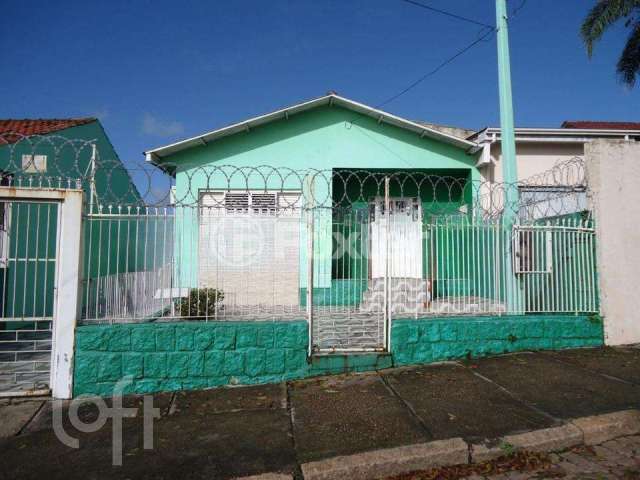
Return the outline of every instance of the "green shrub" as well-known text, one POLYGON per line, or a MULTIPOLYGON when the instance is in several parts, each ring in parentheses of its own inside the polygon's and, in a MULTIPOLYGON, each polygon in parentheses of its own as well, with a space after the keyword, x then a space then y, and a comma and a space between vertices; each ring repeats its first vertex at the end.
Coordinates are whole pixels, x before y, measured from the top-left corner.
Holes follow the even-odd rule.
POLYGON ((191 290, 188 297, 184 297, 176 302, 176 309, 182 317, 213 317, 220 304, 224 298, 224 293, 220 290, 213 288, 197 288, 191 290))

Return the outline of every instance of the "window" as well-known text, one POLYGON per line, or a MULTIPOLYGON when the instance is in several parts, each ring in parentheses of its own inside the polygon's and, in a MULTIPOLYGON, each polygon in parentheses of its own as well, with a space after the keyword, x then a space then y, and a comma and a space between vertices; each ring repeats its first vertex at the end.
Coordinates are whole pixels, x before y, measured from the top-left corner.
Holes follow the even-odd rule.
POLYGON ((269 215, 275 214, 277 208, 276 203, 276 193, 253 193, 250 195, 251 201, 252 210, 254 214, 269 215))
POLYGON ((244 214, 248 213, 249 203, 249 193, 226 193, 224 198, 224 202, 225 210, 227 214, 244 214))
POLYGON ((47 169, 47 155, 34 155, 22 154, 22 169, 25 173, 29 173, 40 174, 46 173, 47 169))
POLYGON ((200 202, 204 212, 214 216, 225 215, 279 216, 299 215, 301 200, 301 192, 269 192, 233 191, 219 192, 202 192, 200 202))

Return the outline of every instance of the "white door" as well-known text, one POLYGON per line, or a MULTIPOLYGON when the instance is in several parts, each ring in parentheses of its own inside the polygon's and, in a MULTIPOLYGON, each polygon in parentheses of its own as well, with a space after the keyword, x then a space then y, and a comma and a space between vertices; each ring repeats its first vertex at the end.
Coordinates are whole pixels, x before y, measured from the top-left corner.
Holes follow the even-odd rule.
POLYGON ((371 278, 380 278, 385 276, 387 252, 389 252, 389 277, 394 278, 422 278, 422 213, 421 204, 418 198, 390 198, 390 210, 388 220, 385 214, 384 198, 376 198, 372 205, 373 217, 371 221, 371 278), (389 241, 388 248, 386 240, 388 235, 389 241))

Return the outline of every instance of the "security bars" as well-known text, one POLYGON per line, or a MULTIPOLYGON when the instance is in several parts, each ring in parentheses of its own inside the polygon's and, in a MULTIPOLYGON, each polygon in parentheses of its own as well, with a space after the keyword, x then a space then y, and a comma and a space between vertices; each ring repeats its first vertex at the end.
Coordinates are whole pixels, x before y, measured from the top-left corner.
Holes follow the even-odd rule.
MULTIPOLYGON (((280 321, 308 319, 312 351, 387 350, 391 320, 456 315, 497 315, 539 313, 587 313, 598 312, 594 225, 588 207, 588 188, 580 158, 558 164, 554 169, 515 185, 474 181, 469 170, 443 174, 431 171, 298 170, 263 167, 210 166, 176 170, 174 166, 122 166, 121 162, 102 158, 92 142, 76 142, 51 136, 10 139, 3 183, 34 188, 83 188, 86 197, 83 224, 83 279, 80 310, 83 323, 183 321, 280 321), (22 168, 22 147, 32 156, 47 150, 47 173, 31 171, 43 162, 22 168), (512 187, 521 191, 518 205, 504 204, 505 192, 512 187), (74 162, 65 171, 56 158, 71 149, 74 162), (505 210, 516 214, 515 226, 501 222, 505 210), (507 302, 507 291, 516 293, 507 302)), ((20 265, 50 264, 55 260, 32 252, 31 257, 11 257, 11 245, 19 244, 21 216, 4 215, 1 260, 10 279, 21 277, 20 265)), ((43 325, 30 319, 47 320, 45 309, 14 315, 34 298, 47 298, 47 285, 29 281, 26 301, 3 295, 3 323, 9 324, 15 316, 28 319, 35 335, 43 325)), ((3 329, 4 341, 17 346, 24 329, 3 329)), ((42 232, 51 230, 41 219, 36 222, 42 232)), ((41 280, 44 267, 31 267, 41 280)), ((45 248, 42 239, 30 244, 45 248)))

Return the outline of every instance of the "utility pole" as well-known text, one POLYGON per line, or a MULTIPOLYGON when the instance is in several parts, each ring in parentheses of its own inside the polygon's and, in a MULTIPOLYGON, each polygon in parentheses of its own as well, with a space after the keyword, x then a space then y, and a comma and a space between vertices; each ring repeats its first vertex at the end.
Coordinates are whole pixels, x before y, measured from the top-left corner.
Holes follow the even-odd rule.
POLYGON ((507 9, 505 0, 496 0, 496 18, 499 85, 500 115, 503 182, 512 188, 506 188, 505 205, 517 206, 518 192, 515 186, 517 182, 517 172, 513 108, 511 80, 507 9))
POLYGON ((514 271, 514 247, 518 239, 513 237, 513 227, 517 220, 519 201, 514 123, 510 65, 507 7, 506 0, 496 0, 496 18, 500 112, 502 168, 504 187, 504 200, 503 225, 505 253, 504 264, 504 299, 509 313, 515 313, 523 311, 518 279, 514 271))

